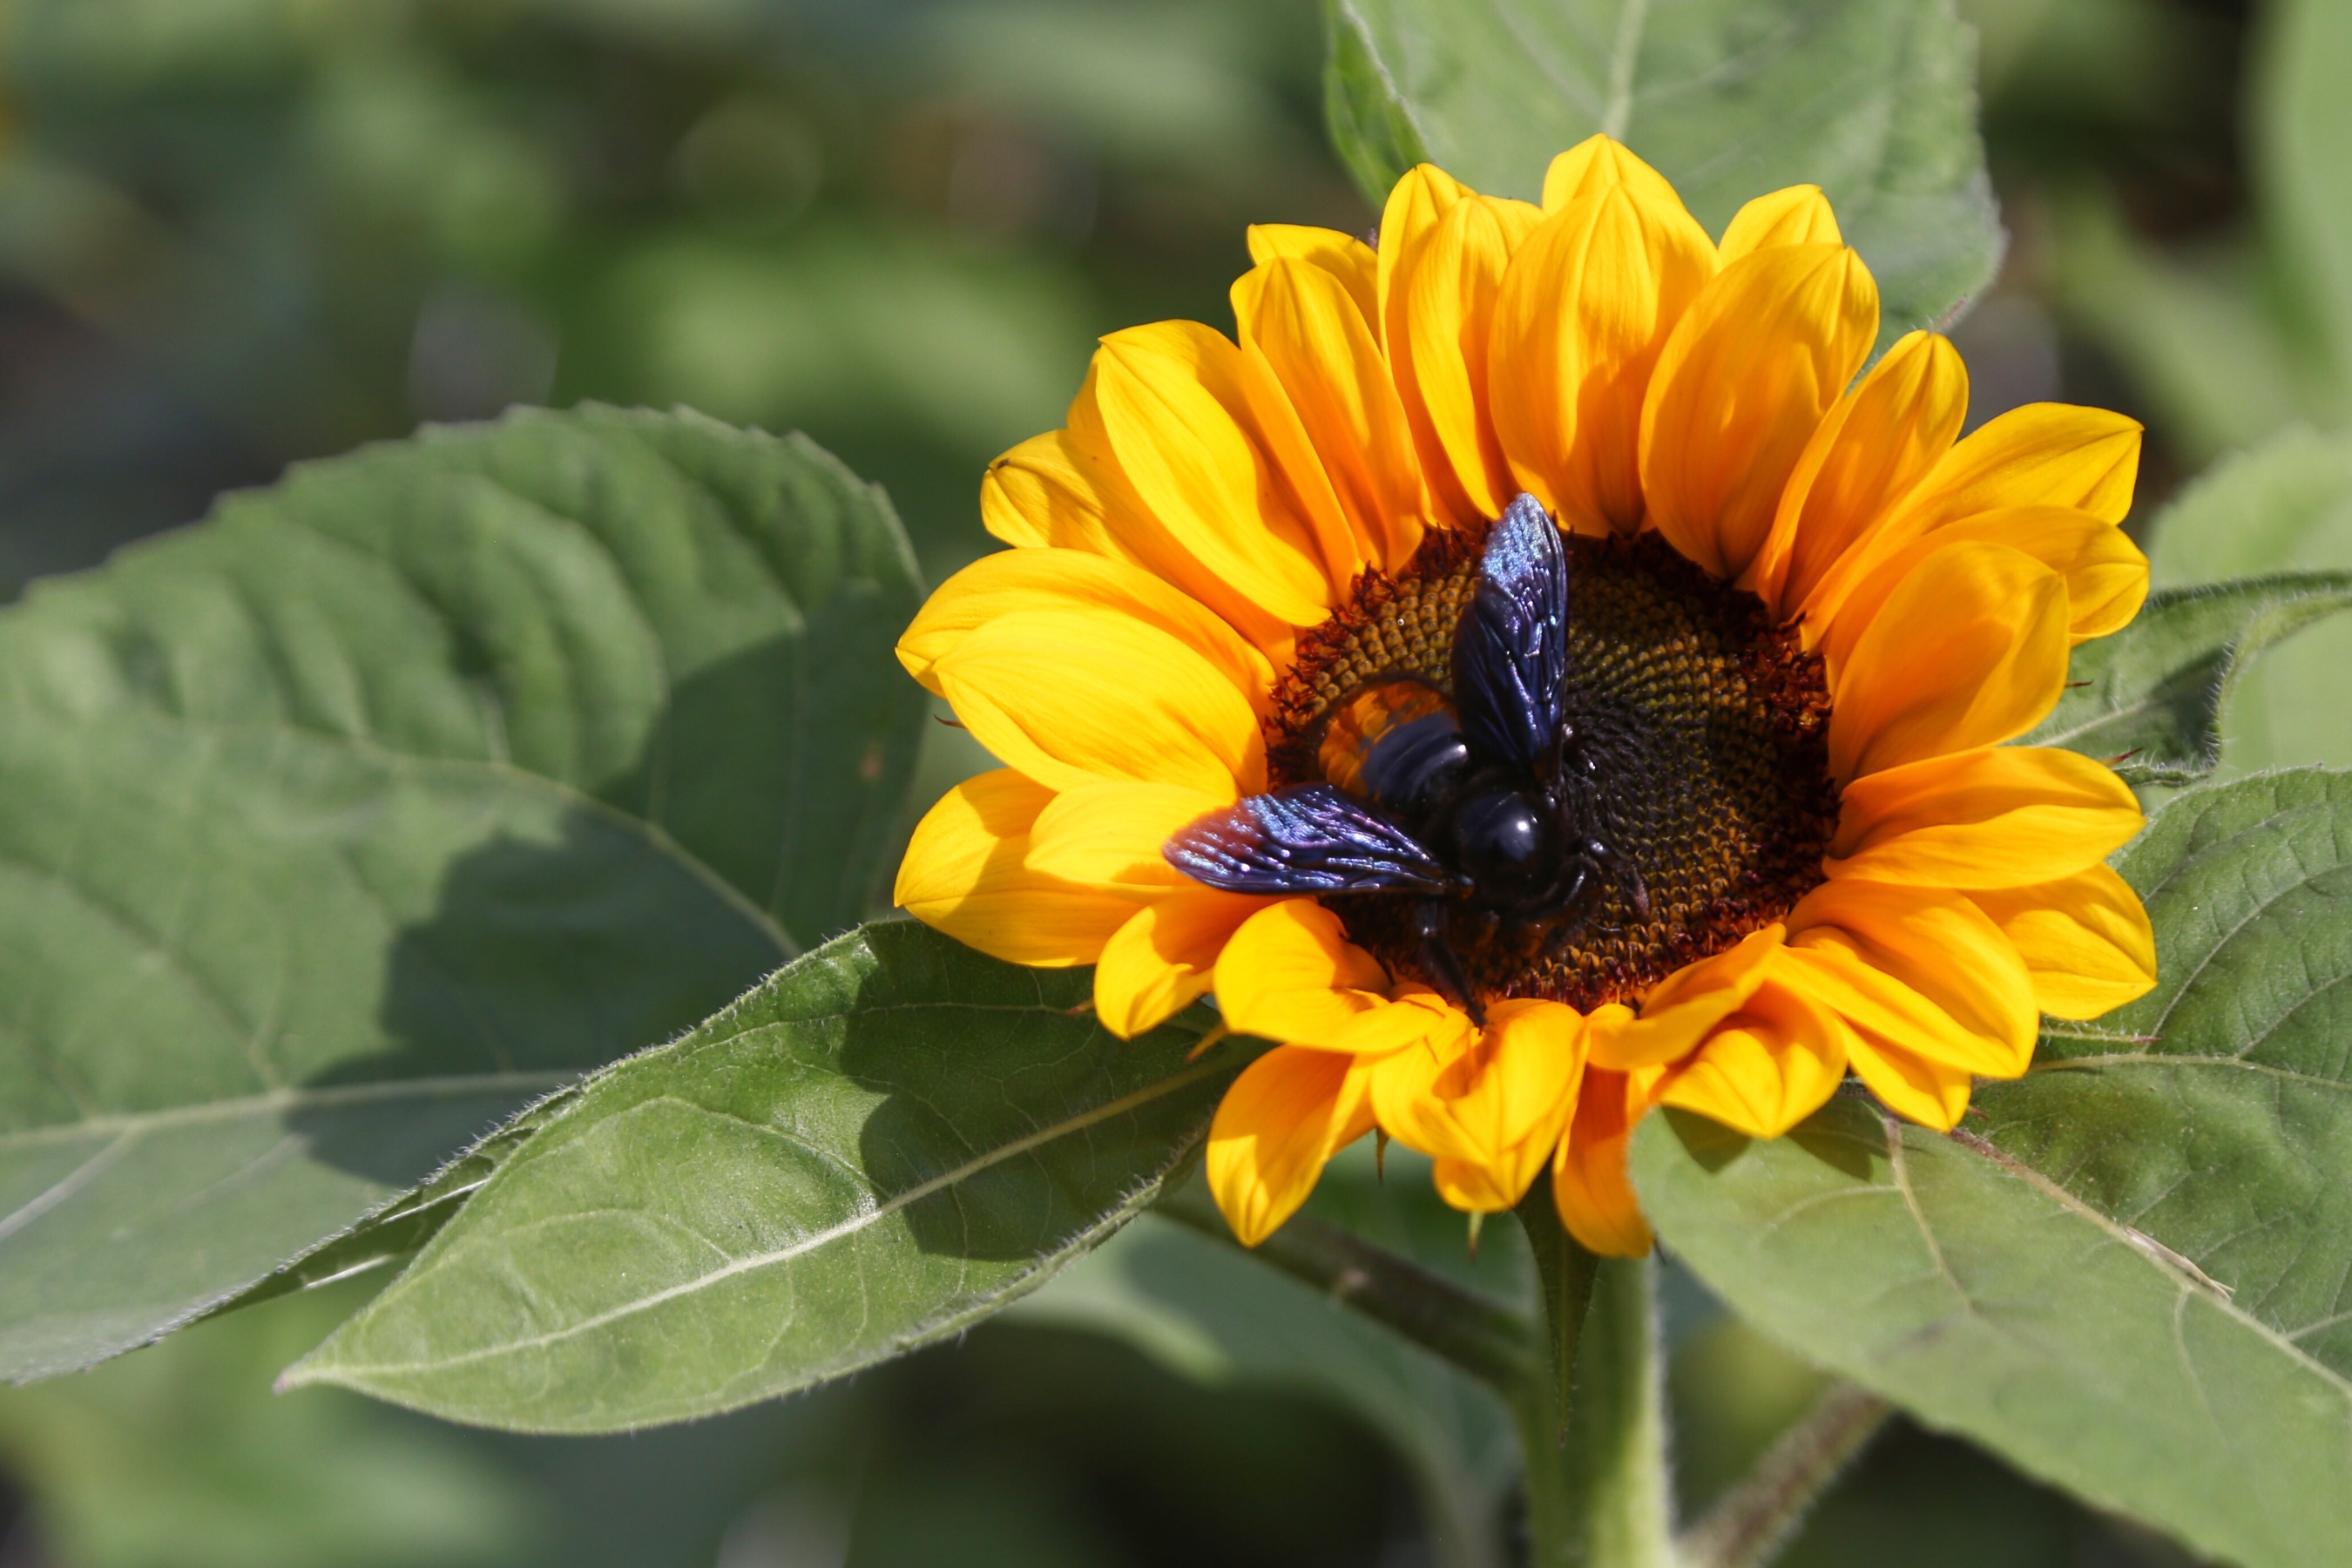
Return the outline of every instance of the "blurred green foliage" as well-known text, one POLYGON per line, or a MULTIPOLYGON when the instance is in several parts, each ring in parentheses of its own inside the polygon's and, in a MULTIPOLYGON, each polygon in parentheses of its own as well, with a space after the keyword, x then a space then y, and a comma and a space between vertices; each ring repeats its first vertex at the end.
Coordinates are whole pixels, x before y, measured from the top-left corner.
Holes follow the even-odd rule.
MULTIPOLYGON (((0 48, 16 122, 0 179, 0 271, 18 284, 16 332, 103 340, 49 349, 80 363, 82 398, 151 410, 117 442, 0 452, 0 495, 34 490, 33 521, 16 506, 15 575, 87 562, 87 548, 191 516, 190 494, 431 420, 483 417, 513 402, 684 402, 733 421, 805 429, 892 490, 939 567, 969 556, 974 476, 995 451, 1057 420, 1096 332, 1154 315, 1219 313, 1248 220, 1370 221, 1319 146, 1315 20, 1308 6, 1231 0, 1136 7, 1075 0, 939 5, 866 0, 35 0, 8 7, 0 48), (126 487, 125 462, 158 481, 126 487)), ((13 358, 17 402, 72 378, 13 358)))
POLYGON ((46 1563, 110 1568, 780 1568, 1097 1567, 1109 1563, 1343 1564, 1368 1562, 1412 1524, 1397 1469, 1370 1437, 1316 1404, 1271 1393, 1213 1394, 1181 1382, 1107 1341, 1031 1330, 992 1329, 965 1350, 721 1419, 609 1439, 525 1439, 449 1427, 338 1391, 268 1392, 272 1375, 366 1299, 365 1286, 341 1286, 205 1325, 78 1380, 12 1391, 0 1403, 0 1453, 37 1500, 37 1518, 0 1547, 11 1567, 46 1563))
MULTIPOLYGON (((11 0, 0 17, 0 588, 95 562, 118 542, 197 516, 219 488, 271 479, 287 461, 523 402, 683 402, 734 421, 805 429, 892 492, 933 579, 984 549, 972 500, 986 458, 1058 419, 1097 331, 1171 314, 1223 322, 1249 221, 1368 226, 1372 218, 1321 143, 1319 26, 1309 0, 11 0)), ((364 1298, 362 1283, 236 1314, 77 1379, 0 1394, 0 1563, 7 1568, 306 1568, 312 1564, 719 1564, 719 1568, 1433 1563, 1407 1466, 1346 1401, 1237 1376, 1202 1384, 1109 1337, 1007 1323, 817 1395, 630 1438, 531 1441, 465 1432, 325 1390, 271 1397, 267 1381, 364 1298)), ((2331 114, 2352 112, 2327 0, 1963 0, 1980 33, 1987 136, 2013 247, 2000 285, 1958 330, 1974 377, 1973 420, 2041 396, 2113 404, 2150 419, 2149 502, 2212 458, 2300 420, 2333 428, 2352 410, 2352 302, 2331 114)), ((2030 1568, 2171 1563, 2171 1554, 1955 1442, 1897 1427, 1826 1503, 1785 1561, 1806 1567, 1990 1563, 2030 1568)), ((1670 1274, 1681 1500, 1700 1507, 1803 1405, 1816 1374, 1670 1274)), ((977 763, 965 736, 940 730, 917 793, 924 800, 977 763)), ((1371 1207, 1405 1205, 1403 1179, 1339 1194, 1371 1207)))

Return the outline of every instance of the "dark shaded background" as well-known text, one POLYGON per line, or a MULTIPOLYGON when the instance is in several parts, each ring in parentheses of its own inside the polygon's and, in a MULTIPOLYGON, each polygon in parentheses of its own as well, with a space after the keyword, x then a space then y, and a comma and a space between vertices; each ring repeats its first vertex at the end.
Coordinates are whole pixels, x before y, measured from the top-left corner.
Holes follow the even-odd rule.
MULTIPOLYGON (((734 421, 805 429, 892 492, 933 580, 980 552, 976 478, 1003 447, 1056 424, 1097 331, 1172 314, 1231 325, 1224 297, 1252 220, 1370 225, 1319 133, 1319 25, 1307 0, 15 0, 0 16, 0 591, 96 563, 126 540, 198 517, 221 489, 270 481, 288 462, 526 402, 686 403, 734 421)), ((1398 1460, 1345 1415, 1293 1394, 1191 1384, 1108 1341, 1003 1325, 819 1395, 690 1428, 598 1442, 506 1440, 447 1428, 323 1390, 274 1400, 267 1382, 355 1302, 351 1289, 243 1313, 80 1379, 0 1394, 0 1568, 559 1563, 778 1568, 1427 1563, 1398 1460)), ((2000 285, 1956 331, 1974 378, 1973 421, 2043 396, 2110 405, 2151 422, 2142 512, 2221 449, 2263 432, 2262 408, 2220 416, 2169 389, 2163 280, 2259 274, 2261 215, 2241 131, 2259 101, 2259 15, 2228 0, 1963 0, 1982 31, 1986 130, 2013 245, 2000 285)), ((1958 1444, 1900 1427, 1846 1480, 1787 1560, 1795 1564, 2149 1565, 2179 1559, 1958 1444)), ((1802 1403, 1811 1374, 1682 1286, 1675 1293, 1682 1487, 1698 1503, 1802 1403)), ((933 791, 972 764, 943 730, 927 775, 933 791)))

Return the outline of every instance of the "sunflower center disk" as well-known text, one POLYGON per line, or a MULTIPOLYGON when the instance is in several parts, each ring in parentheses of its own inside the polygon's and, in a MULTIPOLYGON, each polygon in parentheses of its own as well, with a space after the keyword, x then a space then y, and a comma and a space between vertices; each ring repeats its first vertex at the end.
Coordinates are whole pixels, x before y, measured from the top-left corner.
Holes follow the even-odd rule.
MULTIPOLYGON (((1637 996, 1683 965, 1724 950, 1785 914, 1822 879, 1821 862, 1835 825, 1839 796, 1827 768, 1828 696, 1819 657, 1802 651, 1795 626, 1772 625, 1756 596, 1714 579, 1650 533, 1633 539, 1568 537, 1570 592, 1567 717, 1592 766, 1581 771, 1581 814, 1639 874, 1651 900, 1646 921, 1613 886, 1564 945, 1548 924, 1517 929, 1479 919, 1466 905, 1452 917, 1450 939, 1480 1000, 1544 996, 1585 1009, 1637 996)), ((1434 535, 1402 577, 1368 574, 1340 614, 1305 637, 1266 723, 1276 785, 1318 780, 1348 770, 1329 742, 1333 716, 1369 683, 1410 675, 1450 695, 1454 634, 1477 583, 1477 552, 1457 535, 1434 535)), ((1328 896, 1353 938, 1398 975, 1435 984, 1421 968, 1411 901, 1389 895, 1328 896)))

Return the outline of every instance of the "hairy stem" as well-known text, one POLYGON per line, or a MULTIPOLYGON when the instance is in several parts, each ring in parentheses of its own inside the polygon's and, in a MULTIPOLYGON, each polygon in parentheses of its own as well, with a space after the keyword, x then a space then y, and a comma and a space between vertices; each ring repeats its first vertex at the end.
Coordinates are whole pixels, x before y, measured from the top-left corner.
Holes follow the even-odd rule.
POLYGON ((1584 1563, 1613 1568, 1668 1568, 1673 1562, 1670 1471, 1654 1260, 1646 1258, 1601 1260, 1578 1362, 1574 1403, 1570 1409, 1568 1453, 1576 1476, 1585 1536, 1584 1563))
POLYGON ((1835 1384, 1675 1545, 1685 1568, 1757 1568, 1769 1562, 1851 1461, 1868 1445, 1892 1414, 1887 1403, 1849 1384, 1835 1384))
MULTIPOLYGON (((1539 1350, 1533 1328, 1520 1313, 1313 1216, 1297 1215, 1253 1250, 1252 1256, 1307 1283, 1476 1377, 1516 1405, 1538 1368, 1539 1350)), ((1230 1228, 1195 1187, 1190 1185, 1160 1203, 1156 1212, 1211 1237, 1232 1242, 1230 1228)))
POLYGON ((1599 1259, 1562 1228, 1548 1183, 1539 1183, 1518 1205, 1517 1215, 1528 1239, 1543 1292, 1547 1321, 1545 1364, 1541 1370, 1552 1384, 1556 1446, 1567 1441, 1566 1422, 1580 1332, 1590 1306, 1599 1259))
POLYGON ((1519 1212, 1544 1272, 1557 1367, 1529 1383, 1513 1408, 1527 1466, 1528 1524, 1532 1568, 1671 1568, 1674 1562, 1666 1427, 1654 1292, 1654 1266, 1650 1259, 1596 1258, 1561 1231, 1547 1191, 1523 1204, 1519 1212))

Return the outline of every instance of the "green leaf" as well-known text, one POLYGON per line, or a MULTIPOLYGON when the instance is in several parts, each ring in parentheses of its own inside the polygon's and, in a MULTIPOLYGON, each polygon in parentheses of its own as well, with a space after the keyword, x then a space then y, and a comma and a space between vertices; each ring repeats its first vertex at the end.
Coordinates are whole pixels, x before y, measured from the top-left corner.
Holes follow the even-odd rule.
POLYGON ((1820 184, 1834 205, 1844 233, 1874 269, 1883 298, 1882 345, 1906 330, 1942 322, 1992 279, 2004 247, 1977 130, 1973 39, 1947 0, 1511 0, 1468 7, 1436 0, 1327 0, 1330 41, 1326 113, 1341 156, 1376 206, 1411 161, 1423 156, 1483 192, 1535 199, 1550 157, 1601 130, 1620 138, 1672 180, 1697 217, 1717 234, 1745 200, 1793 184, 1820 184))
POLYGON ((2051 1025, 2025 1079, 1980 1087, 1967 1131, 1949 1140, 1885 1126, 1853 1103, 1839 1104, 1780 1143, 1752 1145, 1688 1120, 1646 1126, 1636 1142, 1636 1179, 1660 1235, 1738 1309, 1805 1354, 2099 1502, 2134 1511, 2249 1568, 2334 1562, 2352 1532, 2352 775, 2305 770, 2185 793, 2161 809, 2116 865, 2145 900, 2158 938, 2159 984, 2149 995, 2090 1025, 2051 1025))
POLYGON ((2287 636, 2352 606, 2352 573, 2286 574, 2153 592, 2134 622, 2116 634, 2079 646, 2073 654, 2067 689, 2048 718, 2021 743, 2064 747, 2108 761, 2132 783, 2191 783, 2214 770, 2222 753, 2223 718, 2258 658, 2287 636))
POLYGON ((1357 184, 1377 206, 1402 174, 1430 157, 1410 111, 1374 50, 1362 21, 1343 0, 1324 0, 1328 48, 1323 84, 1327 128, 1334 148, 1357 184))
POLYGON ((2158 939, 2158 985, 2150 994, 2089 1025, 2050 1025, 2029 1078, 1981 1090, 1989 1136, 2009 1152, 2058 1177, 2074 1194, 2158 1241, 2236 1292, 2240 1305, 2341 1376, 2352 1377, 2352 774, 2309 770, 2263 775, 2188 794, 2165 805, 2116 864, 2144 899, 2158 939))
POLYGON ((1667 1245, 1739 1311, 1810 1358, 1904 1405, 1930 1426, 1968 1436, 2097 1504, 2137 1514, 2244 1568, 2312 1568, 2336 1561, 2352 1531, 2352 1387, 2276 1331, 2118 1224, 2033 1173, 1842 1098, 1786 1138, 1759 1143, 1679 1110, 1653 1117, 1636 1132, 1632 1163, 1645 1208, 1667 1245))
MULTIPOLYGON (((2161 587, 2285 571, 2352 572, 2352 438, 2294 428, 2246 453, 2224 461, 2201 477, 2157 519, 2150 553, 2153 578, 2161 587)), ((2223 760, 2236 771, 2305 763, 2352 764, 2352 721, 2342 700, 2342 672, 2352 660, 2352 621, 2315 627, 2265 658, 2236 689, 2223 727, 2223 760)))
POLYGON ((26 1377, 87 1364, 205 1312, 384 1261, 425 1239, 511 1135, 397 1202, 498 1121, 585 1071, 692 1026, 793 953, 778 918, 811 936, 858 918, 894 834, 925 706, 888 653, 919 592, 887 502, 805 441, 732 430, 699 416, 586 408, 440 431, 296 469, 279 486, 227 499, 206 524, 123 552, 104 569, 42 585, 0 616, 0 912, 13 1011, 0 1042, 0 1374, 26 1377))
POLYGON ((808 955, 681 1040, 615 1066, 583 1089, 578 1103, 513 1154, 377 1300, 287 1374, 289 1384, 336 1383, 452 1418, 530 1431, 610 1430, 708 1415, 835 1378, 961 1330, 1038 1284, 1127 1221, 1197 1145, 1242 1054, 1231 1047, 1188 1065, 1203 1026, 1194 1015, 1132 1043, 1113 1039, 1085 1014, 1088 975, 1006 966, 917 924, 870 925, 808 955))
POLYGON ((1307 1286, 1252 1259, 1233 1246, 1162 1217, 1146 1216, 1017 1306, 1010 1320, 1096 1331, 1124 1341, 1171 1370, 1209 1384, 1297 1388, 1353 1414, 1385 1437, 1411 1470, 1441 1568, 1491 1568, 1503 1563, 1500 1508, 1519 1468, 1507 1414, 1494 1394, 1423 1351, 1307 1286))
POLYGON ((30 702, 94 721, 125 710, 162 710, 210 725, 286 727, 424 757, 502 763, 562 782, 661 828, 807 944, 864 918, 895 832, 927 705, 890 653, 921 596, 908 552, 886 500, 803 438, 740 431, 689 413, 656 414, 590 405, 571 412, 520 411, 493 425, 444 428, 294 468, 279 485, 227 498, 205 525, 122 552, 103 570, 38 585, 0 619, 0 701, 30 702))
POLYGON ((644 826, 555 783, 493 765, 404 757, 286 730, 211 728, 129 709, 81 724, 0 702, 0 1374, 18 1380, 77 1368, 152 1338, 223 1300, 425 1177, 490 1124, 591 1068, 688 1026, 788 954, 772 925, 644 826))
POLYGON ((576 1103, 578 1085, 568 1083, 499 1125, 421 1184, 347 1228, 326 1238, 239 1293, 208 1309, 205 1317, 218 1316, 280 1297, 347 1279, 414 1257, 499 1166, 551 1121, 576 1103))

